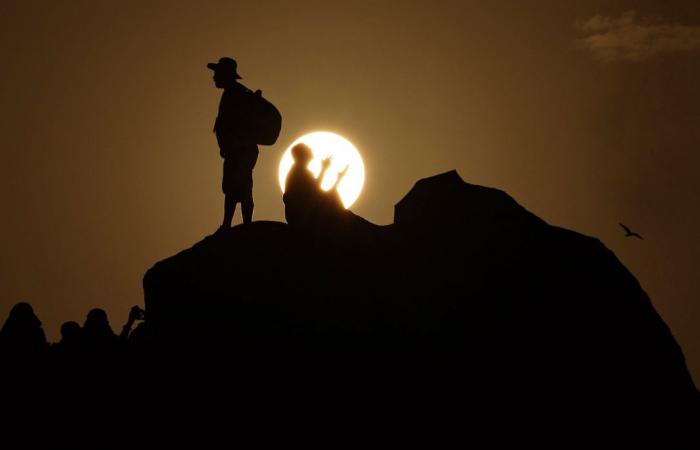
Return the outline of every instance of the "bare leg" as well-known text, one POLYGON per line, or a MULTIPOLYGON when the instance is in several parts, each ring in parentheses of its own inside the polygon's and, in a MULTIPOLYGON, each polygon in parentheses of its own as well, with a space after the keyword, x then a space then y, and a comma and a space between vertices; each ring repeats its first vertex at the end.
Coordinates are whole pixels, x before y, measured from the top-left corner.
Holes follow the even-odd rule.
POLYGON ((248 224, 252 222, 253 211, 254 207, 254 203, 252 199, 251 199, 241 202, 242 209, 243 223, 248 224))
POLYGON ((235 212, 236 204, 235 198, 230 195, 225 195, 224 214, 224 218, 222 228, 230 228, 232 224, 233 217, 235 212))

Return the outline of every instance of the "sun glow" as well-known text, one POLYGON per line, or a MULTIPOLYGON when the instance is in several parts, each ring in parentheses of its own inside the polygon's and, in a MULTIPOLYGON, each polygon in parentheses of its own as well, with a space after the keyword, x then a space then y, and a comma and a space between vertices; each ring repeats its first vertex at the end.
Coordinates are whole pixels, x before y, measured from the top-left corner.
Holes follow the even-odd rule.
POLYGON ((325 158, 330 156, 333 160, 325 175, 321 185, 322 189, 329 190, 333 185, 338 177, 338 173, 348 166, 348 170, 345 176, 338 185, 337 189, 345 208, 350 207, 357 199, 362 191, 365 175, 363 161, 358 151, 350 141, 334 133, 321 131, 307 134, 294 141, 287 149, 283 155, 279 167, 279 184, 284 193, 286 178, 294 162, 291 152, 292 148, 299 143, 303 143, 309 146, 313 152, 313 158, 307 167, 317 177, 321 170, 321 161, 325 158))

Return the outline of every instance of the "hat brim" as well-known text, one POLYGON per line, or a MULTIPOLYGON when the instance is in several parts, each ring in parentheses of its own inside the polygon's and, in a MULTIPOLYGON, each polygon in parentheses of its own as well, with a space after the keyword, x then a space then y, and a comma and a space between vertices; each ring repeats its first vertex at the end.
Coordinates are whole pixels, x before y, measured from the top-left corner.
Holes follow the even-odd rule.
MULTIPOLYGON (((216 72, 216 71, 220 69, 218 64, 216 63, 209 63, 207 64, 207 68, 208 68, 216 72)), ((242 79, 242 77, 235 71, 233 71, 234 78, 237 79, 242 79)))

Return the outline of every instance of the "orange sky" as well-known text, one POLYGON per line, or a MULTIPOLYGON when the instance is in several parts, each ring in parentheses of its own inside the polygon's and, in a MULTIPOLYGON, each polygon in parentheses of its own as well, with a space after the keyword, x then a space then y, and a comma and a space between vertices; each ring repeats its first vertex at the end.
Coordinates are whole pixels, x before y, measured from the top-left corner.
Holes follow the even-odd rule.
POLYGON ((4 258, 0 259, 0 320, 18 300, 31 301, 52 340, 63 320, 83 321, 89 307, 102 306, 110 313, 113 328, 119 329, 131 305, 142 302, 141 277, 153 263, 194 243, 217 228, 222 215, 221 163, 212 130, 220 92, 214 88, 206 63, 225 55, 237 58, 244 85, 261 90, 284 114, 283 131, 277 146, 262 148, 255 172, 255 219, 283 220, 283 206, 275 174, 284 147, 305 132, 327 129, 344 135, 360 149, 366 165, 366 188, 352 210, 377 223, 391 223, 394 205, 417 179, 455 168, 466 181, 501 188, 548 222, 599 237, 637 277, 683 347, 696 381, 700 379, 700 217, 696 202, 700 193, 700 44, 695 45, 700 18, 698 1, 537 2, 427 1, 312 2, 308 1, 145 2, 141 1, 2 2, 0 6, 0 101, 0 199, 5 213, 0 225, 4 258), (644 242, 622 238, 619 220, 646 236, 644 242), (660 42, 660 33, 679 37, 660 42))

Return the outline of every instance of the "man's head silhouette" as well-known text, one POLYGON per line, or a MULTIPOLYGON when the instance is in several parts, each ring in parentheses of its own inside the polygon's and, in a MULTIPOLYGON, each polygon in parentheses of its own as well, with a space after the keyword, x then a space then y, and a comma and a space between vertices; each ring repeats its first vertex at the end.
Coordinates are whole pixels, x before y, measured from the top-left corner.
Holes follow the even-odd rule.
POLYGON ((207 64, 208 68, 214 71, 214 80, 217 88, 225 88, 229 86, 237 80, 242 78, 237 72, 237 64, 234 59, 227 57, 221 57, 218 63, 211 63, 207 64))
POLYGON ((292 156, 296 164, 301 164, 305 166, 307 164, 313 159, 313 151, 306 144, 300 143, 292 148, 292 156))
POLYGON ((81 331, 81 327, 77 322, 73 321, 70 321, 63 323, 60 329, 62 340, 61 342, 73 342, 77 340, 79 336, 81 331))

